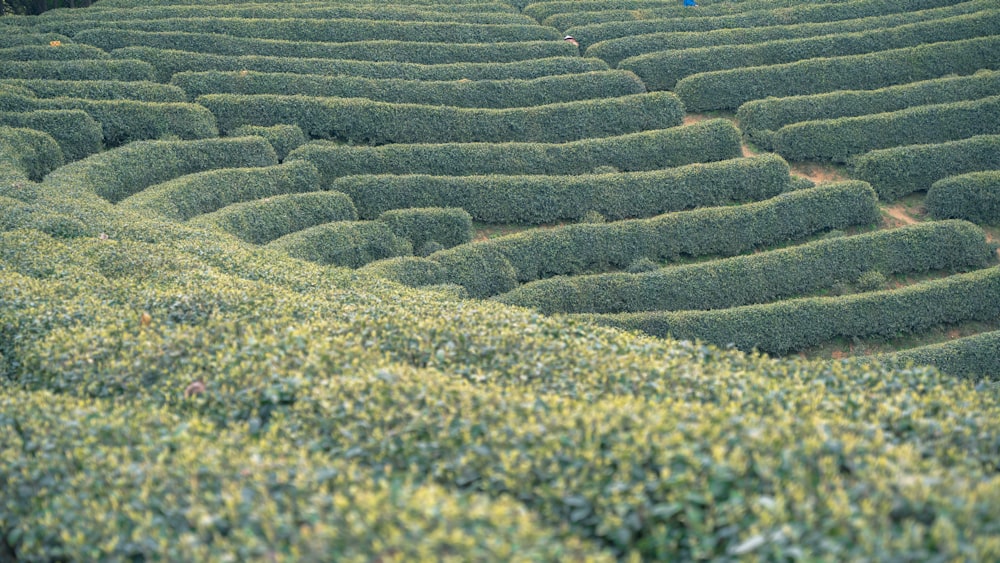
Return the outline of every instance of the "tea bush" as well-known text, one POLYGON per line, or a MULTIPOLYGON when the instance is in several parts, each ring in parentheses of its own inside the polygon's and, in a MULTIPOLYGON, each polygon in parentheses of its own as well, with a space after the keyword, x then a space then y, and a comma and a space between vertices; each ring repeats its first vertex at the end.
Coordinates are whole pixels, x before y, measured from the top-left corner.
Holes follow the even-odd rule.
POLYGON ((963 40, 978 37, 993 35, 1000 24, 1000 11, 987 10, 982 12, 886 28, 881 27, 850 33, 836 33, 822 36, 751 43, 653 52, 622 60, 617 67, 635 72, 651 90, 673 89, 680 79, 700 73, 736 68, 775 65, 818 57, 832 57, 863 54, 910 47, 932 43, 963 40))
MULTIPOLYGON (((0 112, 0 126, 34 129, 48 134, 59 144, 62 155, 68 161, 78 160, 101 150, 103 137, 100 124, 84 111, 76 110, 37 110, 35 111, 10 111, 0 112)), ((0 101, 6 102, 10 96, 0 91, 0 101)))
POLYGON ((935 143, 963 139, 979 135, 1000 133, 1000 95, 978 100, 918 106, 893 112, 801 122, 784 126, 774 134, 774 151, 791 160, 830 160, 843 163, 853 157, 873 150, 905 145, 935 143))
POLYGON ((57 46, 49 45, 23 45, 15 47, 0 48, 0 60, 11 61, 38 61, 47 60, 58 61, 81 60, 109 59, 109 54, 100 48, 89 45, 72 43, 57 46))
POLYGON ((412 255, 413 249, 409 241, 394 234, 387 223, 376 221, 341 221, 318 225, 285 235, 268 243, 268 247, 284 252, 295 258, 326 264, 356 268, 373 261, 403 255, 412 255))
POLYGON ((767 199, 785 191, 789 183, 789 165, 777 155, 741 158, 704 164, 700 163, 655 171, 588 175, 476 176, 380 175, 350 176, 338 178, 329 184, 331 189, 347 193, 354 201, 361 217, 370 219, 387 210, 411 207, 459 207, 470 213, 475 220, 487 223, 536 224, 578 220, 589 211, 595 211, 609 220, 645 217, 693 208, 767 199))
POLYGON ((928 191, 925 203, 927 210, 931 216, 937 219, 959 218, 982 224, 1000 224, 1000 170, 992 170, 958 175, 944 178, 935 182, 928 191))
POLYGON ((26 88, 38 98, 80 98, 96 100, 132 100, 150 102, 183 102, 187 100, 184 90, 176 86, 146 81, 127 82, 107 80, 57 80, 35 79, 2 79, 0 83, 0 88, 7 89, 12 86, 26 88))
POLYGON ((37 33, 32 31, 30 27, 22 29, 13 25, 5 26, 5 32, 0 38, 0 48, 6 48, 15 47, 23 45, 50 45, 52 41, 59 41, 66 44, 72 43, 71 39, 64 35, 53 33, 37 33))
POLYGON ((949 271, 986 267, 992 254, 981 229, 959 220, 920 224, 853 236, 825 239, 781 249, 694 264, 668 267, 637 275, 615 273, 545 279, 532 282, 494 299, 505 303, 533 308, 545 313, 611 313, 674 310, 707 310, 770 302, 809 294, 843 282, 853 282, 866 273, 877 270, 888 275, 944 270, 949 271))
POLYGON ((304 145, 291 153, 288 159, 305 159, 316 166, 327 183, 343 176, 363 174, 418 174, 453 176, 494 174, 513 175, 564 175, 587 174, 602 166, 611 166, 622 172, 648 170, 736 158, 741 155, 739 132, 730 120, 712 119, 685 126, 555 144, 515 142, 501 143, 392 144, 378 147, 350 146, 335 143, 317 142, 304 145))
POLYGON ((183 88, 192 99, 205 94, 220 93, 247 94, 292 94, 321 97, 357 97, 386 102, 502 109, 601 98, 608 98, 644 93, 646 88, 635 75, 629 72, 608 70, 540 77, 534 79, 442 81, 408 80, 386 78, 376 79, 353 76, 334 76, 281 73, 242 72, 182 72, 174 75, 170 82, 183 88))
POLYGON ((867 90, 941 77, 951 74, 971 74, 981 69, 1000 69, 1000 36, 991 36, 965 40, 944 42, 864 54, 811 59, 783 64, 715 71, 689 76, 679 81, 674 89, 688 111, 705 111, 715 109, 735 109, 747 102, 772 96, 781 97, 829 92, 837 90, 867 90))
POLYGON ((891 201, 913 192, 929 190, 934 182, 947 177, 972 172, 1000 169, 1000 135, 982 135, 967 139, 936 144, 912 145, 876 150, 857 157, 852 163, 852 170, 856 177, 871 183, 883 201, 891 201))
POLYGON ((118 57, 118 60, 86 60, 54 61, 48 60, 16 61, 0 60, 0 79, 42 79, 67 80, 154 81, 155 69, 151 64, 141 60, 118 57))
POLYGON ((286 194, 317 191, 319 187, 319 177, 315 167, 306 162, 295 162, 261 168, 227 168, 190 174, 151 186, 120 201, 119 205, 125 208, 144 210, 175 220, 185 221, 198 215, 213 212, 232 204, 286 194))
POLYGON ((771 150, 774 132, 786 125, 806 121, 866 115, 898 111, 915 106, 973 100, 997 95, 1000 91, 1000 72, 984 70, 971 75, 933 79, 872 90, 850 90, 818 94, 754 100, 741 105, 737 113, 741 130, 747 138, 763 148, 771 150))
POLYGON ((321 224, 339 221, 356 221, 358 217, 353 202, 346 194, 328 191, 280 195, 264 199, 233 204, 213 212, 195 217, 188 222, 192 225, 216 228, 251 243, 264 244, 288 234, 321 224))
POLYGON ((19 180, 28 180, 37 181, 53 170, 64 164, 63 154, 59 145, 51 136, 43 132, 28 128, 16 128, 0 125, 0 182, 15 182, 19 180))
POLYGON ((902 368, 908 365, 931 365, 950 375, 977 380, 997 381, 998 377, 996 366, 1000 364, 1000 331, 990 331, 941 343, 914 348, 886 355, 881 358, 886 363, 902 368))
POLYGON ((279 160, 283 161, 291 151, 306 143, 308 139, 299 127, 294 125, 279 124, 271 126, 255 126, 249 125, 236 128, 232 133, 233 136, 259 136, 265 138, 274 148, 279 160))
POLYGON ((562 142, 677 126, 681 124, 684 108, 672 93, 648 93, 613 98, 497 110, 378 102, 361 98, 318 98, 306 96, 210 94, 197 97, 196 103, 206 107, 215 115, 221 131, 228 132, 242 125, 297 124, 308 136, 369 144, 429 142, 486 142, 523 141, 562 142))
POLYGON ((393 233, 410 241, 414 249, 420 249, 432 242, 447 248, 470 242, 473 236, 472 217, 463 209, 451 207, 415 207, 411 208, 386 211, 378 216, 378 220, 387 224, 393 233))

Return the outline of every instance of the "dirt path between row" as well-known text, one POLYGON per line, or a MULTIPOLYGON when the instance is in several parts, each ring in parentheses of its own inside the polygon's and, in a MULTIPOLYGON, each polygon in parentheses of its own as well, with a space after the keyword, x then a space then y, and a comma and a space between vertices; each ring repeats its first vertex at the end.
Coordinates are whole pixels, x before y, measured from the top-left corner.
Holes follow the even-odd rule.
POLYGON ((911 216, 900 206, 896 205, 897 206, 885 206, 884 209, 888 215, 906 225, 914 224, 919 222, 911 216))

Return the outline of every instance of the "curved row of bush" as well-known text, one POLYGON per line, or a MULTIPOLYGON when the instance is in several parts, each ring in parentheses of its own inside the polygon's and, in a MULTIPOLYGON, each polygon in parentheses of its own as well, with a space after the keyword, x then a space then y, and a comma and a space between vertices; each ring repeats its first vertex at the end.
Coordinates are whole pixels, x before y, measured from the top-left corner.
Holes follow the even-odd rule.
POLYGON ((39 33, 35 32, 30 28, 22 28, 12 25, 3 26, 5 33, 0 36, 0 48, 6 48, 24 45, 49 45, 54 41, 67 44, 72 43, 71 39, 65 35, 53 33, 39 33))
POLYGON ((872 89, 941 77, 952 74, 970 74, 982 69, 1000 69, 1000 35, 958 41, 937 43, 865 54, 811 59, 784 64, 707 72, 687 77, 679 81, 674 90, 682 99, 688 111, 704 111, 716 109, 736 109, 746 102, 771 96, 780 97, 845 90, 872 89))
POLYGON ((872 184, 882 201, 891 201, 910 193, 929 190, 933 183, 947 177, 972 172, 1000 169, 1000 135, 983 135, 961 140, 934 144, 910 145, 872 151, 855 158, 851 164, 853 175, 872 184))
POLYGON ((982 379, 996 381, 1000 376, 996 366, 1000 366, 1000 330, 996 330, 941 343, 914 348, 882 356, 880 360, 892 366, 931 365, 947 374, 977 380, 982 379))
POLYGON ((220 131, 228 132, 242 125, 296 124, 310 137, 370 144, 401 143, 538 141, 545 142, 563 142, 681 125, 684 109, 677 97, 671 93, 647 93, 614 98, 552 104, 528 108, 486 109, 378 102, 361 98, 320 98, 303 96, 211 94, 198 97, 195 102, 207 108, 216 116, 220 131))
POLYGON ((1000 95, 979 100, 919 106, 893 112, 795 123, 783 127, 774 134, 774 151, 791 160, 830 160, 836 162, 847 162, 850 158, 873 150, 911 144, 947 142, 987 134, 1000 134, 1000 95))
POLYGON ((318 168, 325 183, 343 176, 363 174, 422 174, 444 176, 499 174, 508 175, 571 175, 610 171, 632 171, 649 170, 736 158, 741 155, 739 132, 730 120, 712 119, 685 126, 562 143, 530 143, 520 142, 498 143, 394 144, 376 147, 354 146, 325 142, 314 142, 301 146, 289 155, 290 159, 301 158, 309 161, 318 168))
POLYGON ((987 171, 976 172, 943 178, 932 184, 925 199, 925 205, 931 216, 937 219, 959 218, 982 224, 1000 224, 1000 169, 987 171))
MULTIPOLYGON (((318 5, 322 7, 341 6, 361 6, 373 10, 381 9, 384 5, 389 8, 398 7, 438 11, 446 13, 455 12, 502 12, 515 13, 519 11, 508 2, 493 0, 454 0, 443 4, 438 0, 414 0, 394 1, 389 4, 385 4, 368 1, 359 3, 351 0, 328 0, 318 5)), ((257 2, 242 0, 169 0, 169 2, 157 4, 160 6, 216 6, 223 7, 231 5, 250 4, 257 4, 257 2)), ((137 8, 145 8, 149 7, 148 3, 138 0, 103 0, 101 4, 89 7, 88 10, 95 9, 99 12, 104 9, 137 8)), ((311 4, 316 5, 315 0, 283 0, 282 7, 289 7, 293 9, 311 4)))
MULTIPOLYGON (((68 161, 78 160, 100 151, 102 147, 102 132, 101 125, 85 112, 78 110, 37 110, 18 112, 0 112, 0 125, 10 127, 34 129, 50 135, 59 145, 63 157, 68 161)), ((0 92, 0 100, 6 100, 7 96, 0 92)))
POLYGON ((117 60, 81 60, 59 61, 44 60, 34 61, 14 61, 0 60, 0 78, 23 79, 85 80, 138 81, 150 81, 156 79, 154 66, 145 61, 118 56, 117 60))
POLYGON ((53 98, 30 98, 13 95, 0 91, 0 102, 15 111, 33 111, 42 109, 63 110, 82 110, 101 125, 104 143, 109 146, 116 146, 139 140, 155 139, 170 135, 185 139, 197 139, 218 136, 214 115, 201 105, 184 102, 145 102, 133 100, 99 100, 61 97, 53 98))
POLYGON ((471 215, 461 208, 449 207, 419 207, 415 205, 411 208, 390 210, 380 214, 377 220, 387 224, 393 233, 410 241, 414 250, 423 255, 430 254, 429 250, 435 251, 471 242, 473 235, 473 224, 471 215))
POLYGON ((363 19, 284 19, 200 17, 196 18, 173 18, 149 20, 103 20, 99 22, 71 19, 51 22, 41 21, 35 25, 35 29, 73 36, 95 26, 148 31, 182 31, 202 33, 214 33, 251 38, 325 42, 333 38, 338 42, 385 40, 456 43, 480 43, 546 40, 559 41, 562 37, 555 29, 535 24, 479 24, 451 22, 369 20, 363 19))
POLYGON ((64 164, 62 150, 54 139, 46 133, 29 128, 17 128, 6 126, 0 126, 0 182, 16 183, 21 180, 37 181, 53 170, 64 164))
POLYGON ((659 32, 707 32, 719 29, 749 29, 762 27, 810 23, 833 22, 944 7, 955 3, 944 0, 913 0, 904 4, 891 0, 848 0, 837 2, 825 2, 821 4, 800 3, 778 10, 750 10, 737 14, 702 17, 642 18, 633 17, 624 21, 611 21, 595 23, 590 20, 579 22, 565 28, 566 32, 581 41, 581 45, 591 45, 604 40, 659 32))
POLYGON ((755 43, 652 52, 625 59, 618 64, 618 68, 634 71, 651 90, 672 90, 680 79, 701 73, 737 68, 774 65, 820 57, 832 57, 865 54, 940 42, 957 41, 992 35, 1000 28, 1000 11, 989 10, 977 13, 892 27, 798 39, 790 39, 755 43))
POLYGON ((189 141, 140 141, 97 154, 63 167, 46 177, 45 184, 53 188, 68 191, 92 188, 98 196, 114 203, 154 185, 188 174, 219 168, 263 167, 278 164, 274 150, 266 140, 260 137, 242 137, 238 138, 220 138, 189 141))
POLYGON ((265 138, 274 148, 279 160, 283 162, 291 151, 308 142, 304 133, 298 126, 282 124, 271 126, 256 126, 250 125, 238 127, 229 134, 237 137, 246 136, 259 136, 265 138))
MULTIPOLYGON (((358 61, 354 60, 284 58, 251 55, 233 56, 198 53, 186 51, 157 49, 146 47, 127 47, 113 52, 113 56, 124 59, 139 59, 153 66, 159 82, 169 82, 174 74, 187 71, 252 71, 278 73, 361 76, 371 78, 387 78, 411 80, 486 80, 529 79, 562 74, 609 70, 608 64, 599 59, 575 57, 554 57, 505 63, 453 63, 438 65, 423 65, 414 63, 358 61)), ((4 76, 4 66, 0 66, 0 77, 4 76)))
POLYGON ((253 168, 228 168, 206 171, 183 176, 147 188, 120 201, 118 205, 125 208, 146 210, 174 220, 185 221, 198 215, 213 212, 231 204, 291 193, 311 192, 319 190, 319 174, 312 165, 302 160, 273 166, 253 168))
POLYGON ((431 255, 430 259, 440 261, 447 259, 452 265, 453 275, 445 281, 464 285, 472 297, 484 297, 512 290, 518 283, 560 275, 574 275, 614 268, 623 268, 643 257, 653 260, 677 260, 685 256, 734 255, 830 229, 876 223, 879 215, 874 191, 866 183, 851 181, 831 184, 784 194, 769 200, 732 207, 721 207, 666 214, 658 217, 601 224, 577 224, 547 229, 532 230, 460 246, 431 255), (505 274, 504 262, 511 269, 505 274))
POLYGON ((285 235, 268 243, 266 247, 283 252, 295 258, 325 264, 353 268, 357 268, 373 261, 399 256, 411 255, 413 251, 410 241, 394 234, 388 224, 378 221, 342 221, 322 224, 285 235))
POLYGON ((100 48, 89 45, 77 43, 40 45, 23 45, 14 47, 0 48, 0 60, 9 61, 34 61, 49 60, 58 61, 81 60, 93 60, 110 59, 109 54, 100 48))
POLYGON ((712 311, 653 312, 587 316, 590 320, 611 326, 681 339, 697 339, 722 346, 731 345, 743 351, 755 350, 780 355, 818 345, 836 338, 890 337, 919 332, 944 324, 971 321, 992 321, 1000 317, 1000 266, 916 284, 901 289, 837 297, 805 298, 712 311))
POLYGON ((820 240, 788 248, 695 264, 663 268, 643 273, 615 273, 545 279, 532 282, 494 299, 504 303, 534 308, 544 313, 610 313, 720 309, 770 302, 804 295, 843 283, 854 284, 867 272, 877 272, 883 275, 985 267, 993 255, 982 229, 961 221, 943 221, 926 223, 852 236, 820 240))
POLYGON ((15 87, 25 88, 39 98, 67 97, 100 100, 132 100, 150 102, 186 102, 186 92, 177 86, 147 81, 137 81, 131 82, 108 80, 63 80, 41 79, 0 79, 0 89, 15 87))
POLYGON ((871 90, 847 90, 818 94, 756 100, 742 104, 737 112, 741 130, 746 137, 767 150, 772 149, 774 132, 786 125, 806 121, 873 114, 897 111, 915 106, 971 100, 1000 95, 1000 71, 983 70, 967 76, 952 76, 871 90))
POLYGON ((96 28, 79 32, 74 39, 78 42, 96 46, 107 51, 132 46, 143 46, 161 49, 171 49, 236 56, 249 55, 294 58, 308 58, 406 62, 422 64, 443 64, 459 62, 497 63, 562 56, 576 56, 579 49, 564 41, 543 40, 510 42, 470 43, 421 42, 384 39, 334 43, 263 39, 232 36, 214 33, 168 32, 146 32, 127 29, 96 28))
MULTIPOLYGON (((585 51, 585 55, 603 59, 613 66, 628 58, 658 51, 678 50, 728 45, 736 45, 849 33, 896 26, 970 13, 995 6, 988 0, 977 0, 943 7, 827 22, 789 24, 783 25, 779 24, 745 28, 725 28, 702 32, 668 31, 634 34, 608 39, 590 44, 585 51)), ((637 24, 646 24, 641 20, 637 24)))
POLYGON ((248 201, 230 205, 216 211, 191 218, 189 225, 218 229, 252 244, 264 244, 288 234, 325 223, 340 221, 356 221, 358 217, 352 201, 346 194, 329 191, 298 193, 274 196, 263 200, 248 201))
POLYGON ((776 154, 758 157, 740 158, 706 164, 701 163, 654 171, 586 175, 476 176, 380 175, 347 176, 335 179, 329 188, 350 195, 362 218, 372 219, 387 210, 411 207, 457 207, 467 210, 476 221, 497 224, 536 224, 579 220, 589 213, 597 212, 608 220, 648 217, 674 211, 766 199, 782 193, 789 185, 789 165, 776 154))
POLYGON ((709 17, 720 14, 741 13, 752 10, 783 8, 796 5, 796 0, 761 0, 755 3, 743 2, 711 2, 701 5, 701 10, 694 11, 679 3, 667 3, 656 0, 544 0, 528 4, 522 11, 544 24, 562 29, 580 22, 616 21, 622 19, 636 19, 669 17, 684 18, 709 17))
POLYGON ((241 72, 183 72, 174 75, 170 82, 184 89, 191 99, 207 94, 228 93, 249 95, 266 94, 300 95, 322 97, 368 98, 375 101, 499 109, 532 106, 600 98, 610 98, 646 92, 645 86, 634 74, 624 71, 610 70, 550 76, 524 80, 429 81, 392 79, 376 79, 353 76, 333 76, 277 73, 241 72))

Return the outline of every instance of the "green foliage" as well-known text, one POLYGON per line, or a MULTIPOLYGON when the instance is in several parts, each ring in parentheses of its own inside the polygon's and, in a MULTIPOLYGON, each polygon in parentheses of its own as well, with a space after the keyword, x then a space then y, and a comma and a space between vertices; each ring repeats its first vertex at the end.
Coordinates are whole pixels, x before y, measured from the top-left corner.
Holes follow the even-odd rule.
POLYGON ((387 224, 392 232, 398 236, 409 240, 413 248, 422 250, 431 242, 436 243, 444 248, 448 248, 470 242, 473 235, 472 217, 464 209, 451 207, 414 207, 410 208, 386 211, 378 216, 378 220, 387 224))
POLYGON ((856 284, 859 290, 864 291, 873 291, 885 288, 887 281, 886 276, 877 270, 869 270, 862 273, 858 278, 856 284))
POLYGON ((687 77, 679 81, 674 89, 688 111, 703 111, 715 109, 735 109, 747 102, 772 96, 781 97, 829 92, 837 90, 867 90, 941 77, 951 74, 970 74, 982 69, 1000 69, 1000 36, 979 38, 930 44, 865 54, 811 59, 790 63, 707 72, 687 77))
POLYGON ((984 135, 962 140, 933 144, 905 146, 872 151, 856 158, 851 164, 855 176, 872 184, 882 201, 891 201, 913 192, 929 190, 934 182, 947 177, 971 172, 1000 169, 1000 135, 984 135))
POLYGON ((579 220, 589 211, 596 211, 608 220, 647 217, 672 211, 765 199, 783 193, 789 182, 788 164, 775 154, 758 157, 734 159, 704 164, 700 163, 654 171, 606 174, 543 176, 470 176, 382 175, 350 176, 334 179, 330 188, 352 196, 362 218, 373 218, 383 211, 413 206, 424 207, 459 207, 469 212, 475 220, 487 223, 536 224, 579 220))
POLYGON ((981 229, 960 220, 929 223, 847 237, 829 238, 787 248, 687 265, 659 268, 642 274, 614 273, 545 279, 532 282, 496 298, 500 302, 534 308, 544 313, 612 313, 669 310, 707 310, 770 302, 799 296, 830 288, 840 283, 852 283, 874 273, 895 274, 946 271, 986 267, 992 255, 981 229))
POLYGON ((48 134, 32 129, 0 126, 0 182, 16 181, 20 179, 37 181, 53 170, 64 164, 63 154, 58 143, 48 134))
POLYGON ((737 113, 741 129, 746 137, 765 149, 771 150, 774 132, 786 125, 799 122, 893 112, 920 105, 937 104, 978 99, 996 95, 1000 90, 1000 72, 984 70, 972 75, 942 78, 905 84, 872 90, 853 90, 832 92, 820 94, 754 100, 741 105, 737 113))
POLYGON ((145 61, 118 57, 122 60, 84 60, 56 61, 46 60, 16 61, 0 60, 0 78, 9 79, 97 80, 128 81, 148 81, 154 79, 154 67, 145 61))
POLYGON ((901 368, 912 365, 931 365, 950 375, 977 380, 984 379, 995 382, 1000 376, 997 367, 1000 363, 1000 331, 991 331, 946 342, 914 348, 882 356, 882 361, 901 368))
POLYGON ((503 109, 501 108, 523 107, 582 100, 623 96, 646 92, 645 87, 635 75, 626 71, 607 70, 548 76, 531 79, 487 80, 407 80, 388 78, 376 79, 354 76, 333 76, 283 73, 237 72, 182 72, 174 75, 170 82, 183 88, 193 98, 212 93, 255 94, 292 94, 321 97, 358 97, 387 102, 503 109))
POLYGON ((925 205, 931 216, 938 219, 959 218, 982 224, 1000 224, 1000 170, 991 170, 947 177, 937 181, 928 190, 925 205))
POLYGON ((613 98, 499 110, 378 102, 360 98, 320 98, 303 96, 211 94, 198 97, 195 102, 206 107, 215 115, 221 131, 228 132, 242 125, 272 125, 282 123, 296 124, 311 137, 371 144, 429 142, 500 142, 516 140, 550 142, 561 142, 677 126, 681 124, 684 110, 676 96, 670 93, 650 93, 613 98))
POLYGON ((307 193, 280 195, 258 200, 233 204, 214 212, 201 215, 190 220, 188 224, 219 229, 253 244, 264 244, 288 234, 321 224, 339 221, 355 221, 358 217, 353 203, 347 195, 337 192, 313 192, 307 193))
POLYGON ((196 104, 181 102, 146 102, 131 100, 98 100, 62 97, 52 98, 27 98, 0 91, 0 99, 6 105, 21 111, 44 110, 83 110, 102 126, 105 145, 118 146, 134 141, 174 136, 184 139, 198 139, 218 136, 214 117, 207 109, 196 104))
POLYGON ((901 289, 835 297, 821 297, 786 300, 774 303, 708 311, 647 312, 589 316, 596 322, 631 330, 639 330, 651 335, 700 340, 719 345, 732 345, 743 351, 757 350, 773 354, 785 354, 823 343, 839 337, 891 337, 921 331, 946 323, 995 320, 1000 313, 1000 267, 992 268, 916 284, 901 289))
POLYGON ((249 125, 236 128, 232 133, 233 136, 261 136, 268 140, 278 155, 278 159, 283 161, 291 151, 307 142, 306 136, 298 126, 292 125, 279 124, 271 126, 255 126, 249 125))
POLYGON ((146 81, 127 82, 111 80, 57 80, 35 79, 0 79, 0 87, 5 90, 11 86, 18 86, 30 90, 37 98, 54 98, 59 97, 80 98, 96 100, 132 100, 150 102, 182 102, 186 100, 185 91, 176 86, 146 81))
MULTIPOLYGON (((630 274, 637 274, 647 272, 654 271, 660 268, 658 264, 646 257, 642 257, 629 264, 625 271, 630 274)), ((511 295, 509 293, 504 295, 511 295)))
POLYGON ((875 223, 879 218, 874 191, 866 183, 853 181, 827 184, 813 189, 786 193, 769 200, 732 207, 719 207, 667 214, 651 218, 600 224, 575 224, 547 229, 532 230, 460 246, 447 251, 457 257, 486 248, 495 249, 511 263, 520 282, 561 275, 572 275, 628 266, 638 258, 645 257, 655 261, 676 260, 683 256, 732 255, 801 237, 827 229, 875 223))
POLYGON ((359 269, 359 273, 370 274, 412 287, 435 285, 443 283, 445 276, 442 266, 437 262, 424 257, 408 256, 403 256, 376 261, 368 264, 359 269))
POLYGON ((274 57, 390 61, 424 64, 443 64, 460 62, 497 63, 563 56, 577 55, 577 48, 565 42, 550 40, 528 40, 512 42, 427 42, 415 40, 406 41, 393 39, 327 42, 321 41, 261 39, 213 33, 193 33, 182 31, 153 32, 98 27, 75 34, 74 40, 109 51, 130 46, 137 46, 239 56, 248 54, 274 57))
MULTIPOLYGON (((591 24, 583 26, 584 33, 577 37, 589 44, 584 54, 602 59, 615 66, 624 59, 652 52, 755 43, 848 33, 902 25, 969 13, 991 7, 988 1, 972 1, 926 10, 908 7, 906 12, 866 17, 852 16, 852 18, 838 21, 791 24, 772 23, 750 27, 727 27, 695 33, 688 31, 649 31, 660 26, 668 30, 672 24, 684 23, 681 19, 663 20, 639 20, 623 25, 621 21, 606 27, 610 29, 614 27, 634 26, 633 33, 602 40, 595 43, 588 40, 600 26, 591 24)), ((807 5, 799 4, 790 9, 802 8, 807 5)), ((838 4, 854 3, 849 1, 838 4)), ((700 16, 697 20, 707 19, 700 16)), ((824 8, 836 8, 831 5, 824 8)))
MULTIPOLYGON (((59 145, 63 157, 68 161, 78 160, 102 150, 102 132, 100 124, 84 111, 71 109, 53 110, 39 110, 0 112, 0 126, 34 129, 50 135, 59 145)), ((10 97, 5 93, 0 93, 0 100, 5 101, 10 97)))
POLYGON ((773 140, 774 151, 791 160, 830 160, 843 163, 856 156, 873 150, 922 143, 937 143, 968 138, 979 135, 1000 133, 1000 95, 979 100, 919 106, 893 112, 801 122, 784 126, 775 133, 773 140))
POLYGON ((123 208, 146 210, 174 220, 185 221, 198 215, 213 212, 232 204, 286 194, 317 191, 319 187, 319 179, 317 170, 307 162, 299 161, 285 164, 260 168, 227 168, 190 174, 149 187, 120 201, 119 205, 123 208))
POLYGON ((48 45, 53 41, 59 41, 66 44, 72 43, 71 39, 64 35, 53 33, 37 33, 31 32, 30 28, 21 29, 12 25, 8 25, 4 27, 5 32, 0 38, 0 48, 7 48, 25 45, 48 45))
MULTIPOLYGON (((475 63, 471 62, 430 65, 392 61, 386 62, 328 59, 306 59, 250 55, 234 56, 140 47, 126 47, 114 51, 112 55, 121 59, 135 59, 146 61, 154 67, 158 81, 169 82, 174 74, 187 71, 255 71, 259 72, 357 76, 413 80, 487 80, 530 79, 555 75, 609 70, 608 64, 599 59, 577 57, 553 57, 505 63, 475 63)), ((6 64, 0 67, 0 77, 6 77, 6 64)))
POLYGON ((582 215, 577 222, 584 223, 604 223, 608 220, 605 216, 598 212, 593 210, 589 210, 582 215))
POLYGON ((70 43, 55 45, 23 45, 14 47, 0 48, 0 60, 11 61, 36 61, 47 60, 58 61, 81 60, 110 59, 109 54, 100 48, 83 44, 70 43))
POLYGON ((502 143, 394 144, 377 147, 347 146, 341 144, 318 142, 307 144, 292 152, 288 157, 308 160, 318 168, 325 183, 343 176, 362 174, 421 174, 447 176, 494 174, 511 175, 570 175, 590 173, 603 166, 612 166, 621 172, 648 170, 736 158, 741 155, 739 132, 730 120, 712 119, 686 126, 556 144, 514 142, 502 143))
POLYGON ((962 40, 991 35, 1000 27, 1000 11, 990 10, 983 12, 886 28, 878 26, 867 30, 850 33, 835 33, 822 36, 742 44, 660 51, 640 55, 622 60, 617 67, 635 72, 651 90, 672 90, 680 79, 700 73, 728 69, 782 64, 817 57, 832 57, 862 54, 916 46, 931 43, 962 40))
POLYGON ((356 268, 373 261, 391 257, 412 254, 412 246, 407 239, 395 235, 386 223, 375 221, 341 221, 319 225, 288 234, 270 242, 266 246, 286 253, 292 257, 324 264, 356 268))
MULTIPOLYGON (((517 286, 517 270, 502 250, 492 245, 471 243, 431 254, 428 259, 439 264, 442 282, 457 284, 465 288, 471 297, 480 298, 508 291, 517 286)), ((408 270, 412 271, 412 264, 408 270)))
POLYGON ((220 168, 261 167, 278 164, 276 154, 268 142, 260 137, 241 137, 243 138, 209 139, 190 141, 141 141, 101 153, 63 167, 46 178, 46 184, 69 190, 84 186, 94 190, 99 196, 113 203, 117 202, 146 188, 187 174, 220 168))

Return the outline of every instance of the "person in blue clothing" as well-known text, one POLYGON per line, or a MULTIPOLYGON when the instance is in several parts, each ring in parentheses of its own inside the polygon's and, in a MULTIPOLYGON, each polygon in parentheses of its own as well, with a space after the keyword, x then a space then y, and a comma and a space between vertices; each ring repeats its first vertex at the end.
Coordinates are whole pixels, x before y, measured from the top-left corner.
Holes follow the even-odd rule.
POLYGON ((694 7, 698 7, 698 4, 694 1, 696 0, 683 0, 683 5, 686 6, 694 7))

